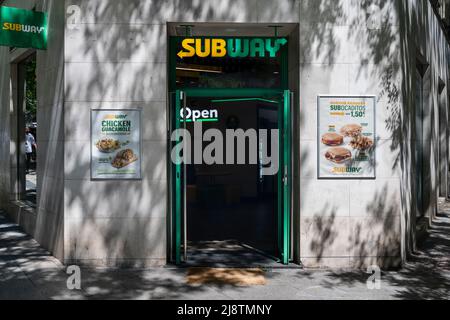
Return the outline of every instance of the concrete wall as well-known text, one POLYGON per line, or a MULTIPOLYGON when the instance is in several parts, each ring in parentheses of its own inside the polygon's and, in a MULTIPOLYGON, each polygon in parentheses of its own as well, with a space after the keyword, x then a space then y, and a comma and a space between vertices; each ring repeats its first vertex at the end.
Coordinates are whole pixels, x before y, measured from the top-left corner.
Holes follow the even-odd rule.
POLYGON ((400 207, 400 169, 396 166, 399 150, 391 148, 394 138, 389 122, 393 116, 389 109, 400 101, 391 101, 392 91, 400 87, 399 46, 398 21, 394 3, 380 1, 378 7, 366 6, 359 1, 290 1, 286 0, 275 4, 270 1, 208 1, 201 2, 153 1, 142 2, 108 1, 66 1, 66 6, 73 4, 81 7, 79 21, 66 32, 66 117, 66 169, 65 173, 66 259, 81 259, 103 263, 114 259, 137 260, 164 260, 165 254, 164 236, 166 211, 166 183, 163 175, 157 175, 165 170, 165 152, 166 58, 165 21, 214 22, 300 22, 300 50, 298 59, 300 78, 300 120, 299 158, 300 166, 296 194, 300 196, 300 202, 295 209, 295 218, 300 221, 296 234, 300 232, 298 255, 306 266, 329 266, 338 267, 361 266, 366 263, 380 262, 397 265, 400 260, 400 207), (316 174, 316 96, 326 94, 374 94, 378 96, 377 121, 382 125, 378 128, 377 177, 376 181, 318 181, 316 174), (144 135, 148 150, 160 150, 144 157, 144 177, 142 182, 103 183, 89 181, 89 108, 128 107, 143 106, 145 121, 151 123, 144 135), (96 199, 106 199, 102 204, 96 199))
POLYGON ((416 215, 423 214, 430 222, 437 212, 437 199, 441 191, 444 195, 448 194, 445 184, 440 191, 439 181, 447 179, 446 175, 448 171, 448 157, 440 158, 445 167, 439 171, 439 143, 448 144, 448 137, 441 137, 439 131, 442 126, 448 127, 448 88, 449 46, 440 27, 429 2, 424 0, 403 2, 399 6, 401 35, 402 71, 404 80, 401 88, 403 104, 401 110, 402 118, 406 120, 401 130, 403 139, 398 142, 402 146, 403 184, 402 188, 403 210, 402 214, 404 229, 402 240, 404 241, 404 254, 406 255, 415 249, 417 235, 416 215), (415 72, 418 61, 428 64, 424 89, 423 134, 422 140, 424 145, 423 162, 423 212, 418 207, 418 200, 416 196, 418 186, 414 183, 417 172, 414 156, 414 149, 420 137, 415 137, 416 116, 414 112, 416 105, 415 97, 417 90, 415 79, 415 72), (440 85, 444 86, 443 94, 439 94, 440 90, 440 85), (440 112, 442 114, 441 125, 439 118, 440 112))
POLYGON ((299 20, 298 1, 283 1, 275 5, 270 1, 235 1, 216 0, 212 1, 83 1, 67 0, 65 6, 76 5, 81 9, 79 16, 75 13, 67 18, 65 61, 65 125, 66 129, 65 152, 65 261, 103 265, 143 265, 162 264, 166 262, 166 229, 167 209, 166 152, 167 61, 166 23, 172 21, 205 22, 209 21, 248 22, 270 21, 295 22, 299 20), (144 112, 143 180, 135 182, 94 182, 89 180, 89 109, 94 108, 123 108, 142 107, 144 112))
POLYGON ((54 256, 61 260, 63 259, 64 222, 63 200, 64 194, 64 128, 63 124, 64 104, 64 54, 64 2, 57 0, 48 1, 40 0, 36 3, 42 11, 48 12, 49 25, 48 46, 47 51, 37 51, 37 91, 38 107, 37 120, 39 128, 37 140, 38 145, 37 160, 37 172, 38 176, 37 187, 37 215, 35 237, 38 242, 51 251, 54 256))
POLYGON ((82 10, 67 15, 65 59, 65 192, 64 201, 65 223, 65 262, 105 266, 138 266, 161 265, 166 262, 166 222, 167 204, 166 155, 166 106, 167 96, 166 73, 166 11, 172 7, 160 1, 154 8, 155 3, 147 1, 66 1, 66 9, 75 4, 82 10), (90 180, 90 112, 91 108, 143 108, 142 181, 119 181, 103 182, 90 180))
POLYGON ((438 95, 439 85, 448 87, 448 45, 429 2, 425 0, 408 1, 390 0, 364 2, 355 0, 327 1, 305 1, 300 4, 300 54, 301 74, 300 78, 301 110, 300 148, 301 152, 300 204, 301 260, 306 266, 361 267, 376 263, 381 266, 396 266, 414 250, 416 239, 417 186, 415 177, 417 173, 414 152, 418 139, 415 135, 415 76, 416 58, 420 53, 429 65, 429 80, 424 89, 426 97, 423 122, 423 172, 423 192, 424 214, 430 219, 436 214, 440 180, 446 180, 447 168, 442 168, 439 176, 439 139, 444 152, 442 162, 447 163, 445 147, 449 140, 439 135, 439 108, 442 114, 441 127, 447 127, 448 96, 445 89, 443 94, 438 95), (316 104, 316 95, 321 94, 375 94, 378 99, 376 115, 377 127, 377 178, 373 181, 316 181, 316 116, 312 111, 316 104))
POLYGON ((3 211, 7 209, 10 199, 10 194, 11 190, 10 183, 10 149, 10 85, 11 87, 10 78, 9 53, 9 48, 5 47, 0 47, 0 107, 0 169, 0 194, 0 207, 3 211))
POLYGON ((394 1, 322 0, 302 0, 300 4, 300 167, 300 248, 301 260, 306 267, 363 267, 367 265, 394 266, 400 264, 401 206, 401 169, 398 164, 400 149, 395 144, 397 128, 400 124, 395 111, 400 103, 398 92, 401 85, 399 20, 394 1), (319 94, 377 95, 376 118, 376 180, 317 180, 317 98, 319 94))

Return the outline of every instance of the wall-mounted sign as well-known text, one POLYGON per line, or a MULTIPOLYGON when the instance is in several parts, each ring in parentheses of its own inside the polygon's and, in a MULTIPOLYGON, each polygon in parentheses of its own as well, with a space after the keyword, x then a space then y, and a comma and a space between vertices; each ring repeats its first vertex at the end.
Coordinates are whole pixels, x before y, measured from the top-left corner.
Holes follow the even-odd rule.
POLYGON ((39 12, 9 7, 0 6, 0 46, 4 46, 26 48, 47 49, 47 36, 48 32, 47 19, 47 14, 43 12, 39 12))
POLYGON ((375 112, 376 100, 375 96, 318 96, 318 178, 375 178, 375 112))
POLYGON ((227 56, 233 58, 258 57, 268 57, 275 58, 281 47, 287 43, 287 39, 283 38, 232 38, 228 39, 214 38, 186 38, 182 40, 181 45, 183 49, 177 53, 179 58, 191 57, 196 56, 202 58, 210 57, 219 58, 227 56))
POLYGON ((91 179, 96 180, 141 179, 141 111, 138 109, 102 109, 100 110, 91 110, 91 179))

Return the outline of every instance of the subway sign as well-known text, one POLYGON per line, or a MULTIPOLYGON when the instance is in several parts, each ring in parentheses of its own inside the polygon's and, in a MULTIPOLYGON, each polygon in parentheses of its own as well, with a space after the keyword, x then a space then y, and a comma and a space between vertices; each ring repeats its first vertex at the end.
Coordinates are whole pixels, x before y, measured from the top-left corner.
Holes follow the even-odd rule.
POLYGON ((24 48, 47 49, 47 35, 48 31, 47 14, 43 12, 39 12, 9 7, 0 6, 0 46, 17 47, 24 48))
POLYGON ((197 56, 195 57, 204 58, 209 57, 216 58, 227 57, 234 58, 257 57, 263 58, 266 57, 275 58, 281 47, 287 44, 287 39, 283 38, 231 38, 227 39, 217 38, 186 38, 181 41, 182 50, 177 54, 180 59, 197 56))

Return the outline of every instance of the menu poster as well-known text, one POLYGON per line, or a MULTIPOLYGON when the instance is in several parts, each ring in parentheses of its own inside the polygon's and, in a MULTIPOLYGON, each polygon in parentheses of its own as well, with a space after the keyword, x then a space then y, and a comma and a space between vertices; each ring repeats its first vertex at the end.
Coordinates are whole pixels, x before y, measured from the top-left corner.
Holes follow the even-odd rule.
POLYGON ((91 180, 132 180, 141 179, 141 111, 138 109, 103 109, 99 110, 91 109, 91 180))
POLYGON ((342 178, 371 179, 375 178, 375 110, 376 100, 375 96, 318 96, 318 178, 342 178))

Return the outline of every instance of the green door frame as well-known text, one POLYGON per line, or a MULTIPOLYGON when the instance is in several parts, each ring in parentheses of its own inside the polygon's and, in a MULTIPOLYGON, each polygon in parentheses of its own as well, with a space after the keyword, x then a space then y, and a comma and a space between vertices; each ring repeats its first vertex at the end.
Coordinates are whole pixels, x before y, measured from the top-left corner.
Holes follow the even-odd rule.
MULTIPOLYGON (((279 108, 279 128, 280 132, 279 151, 279 160, 278 221, 283 227, 278 240, 279 250, 282 254, 279 261, 288 265, 290 258, 290 248, 291 202, 290 198, 292 185, 291 180, 291 132, 290 93, 288 89, 288 60, 289 42, 281 49, 281 85, 278 89, 256 88, 178 88, 176 84, 176 66, 177 42, 186 37, 178 36, 169 38, 169 55, 168 60, 169 90, 171 94, 175 94, 175 107, 170 104, 170 125, 172 130, 181 127, 180 111, 182 107, 181 98, 192 97, 243 98, 251 97, 262 99, 278 96, 280 101, 279 108), (175 108, 175 114, 171 113, 175 108)), ((181 165, 175 165, 170 161, 170 149, 168 168, 172 168, 171 179, 171 205, 173 209, 172 222, 175 226, 171 228, 171 232, 175 231, 176 235, 172 235, 171 240, 175 247, 170 254, 176 264, 181 264, 181 256, 182 230, 181 226, 183 205, 185 207, 185 199, 181 191, 183 180, 181 165), (174 186, 178 190, 173 190, 174 186)), ((275 36, 266 38, 279 38, 275 36)), ((168 146, 174 146, 170 142, 168 146)))
MULTIPOLYGON (((171 195, 170 199, 172 199, 171 207, 173 208, 173 214, 172 219, 173 223, 172 238, 174 245, 174 256, 172 257, 178 266, 181 262, 181 215, 182 207, 181 172, 182 174, 181 165, 179 162, 179 153, 177 152, 176 164, 171 161, 171 150, 169 150, 169 159, 171 171, 171 195)), ((174 93, 173 101, 175 108, 171 121, 171 135, 174 130, 181 128, 181 116, 180 116, 182 97, 182 92, 178 90, 174 93)), ((178 140, 181 138, 177 135, 174 137, 178 140)), ((172 142, 168 145, 175 147, 172 142)))
POLYGON ((290 259, 291 245, 291 206, 292 184, 292 172, 291 151, 292 145, 291 141, 292 139, 291 134, 292 130, 291 125, 291 92, 288 90, 284 90, 283 95, 283 108, 282 106, 283 113, 282 136, 283 140, 282 147, 283 151, 282 162, 283 173, 278 176, 283 175, 283 207, 282 211, 283 221, 283 241, 282 262, 287 265, 290 259))
MULTIPOLYGON (((290 260, 291 222, 291 188, 292 184, 291 179, 291 115, 290 104, 291 94, 289 90, 265 89, 188 89, 184 90, 176 90, 175 93, 174 113, 172 117, 172 129, 176 129, 181 128, 180 110, 187 97, 235 98, 246 98, 251 97, 256 100, 268 98, 278 97, 279 115, 279 128, 280 132, 279 143, 278 199, 278 246, 280 254, 279 261, 284 264, 288 264, 290 260)), ((186 223, 183 218, 183 210, 186 210, 182 203, 186 200, 182 190, 182 180, 183 175, 181 164, 176 164, 170 163, 173 175, 171 195, 173 212, 172 215, 173 227, 171 231, 175 233, 172 238, 174 242, 174 261, 177 265, 181 264, 182 232, 184 235, 184 245, 186 245, 186 237, 185 230, 181 225, 186 223)), ((186 246, 183 247, 184 251, 186 257, 186 246)), ((180 137, 175 137, 179 140, 180 137)))

